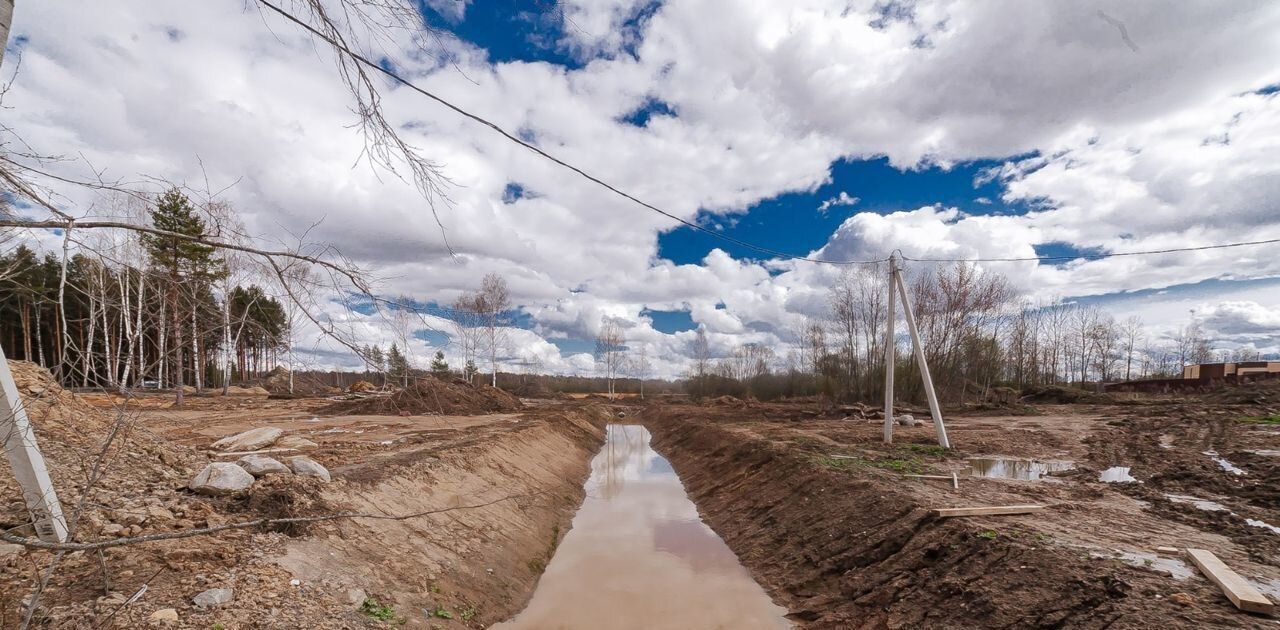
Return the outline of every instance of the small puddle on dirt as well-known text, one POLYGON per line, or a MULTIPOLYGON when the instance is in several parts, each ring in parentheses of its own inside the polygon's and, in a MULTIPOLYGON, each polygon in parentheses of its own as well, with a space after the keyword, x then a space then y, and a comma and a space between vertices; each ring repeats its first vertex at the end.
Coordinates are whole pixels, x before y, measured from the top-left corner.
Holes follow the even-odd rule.
POLYGON ((1196 508, 1205 511, 1230 511, 1223 505, 1213 501, 1192 496, 1166 493, 1165 496, 1168 500, 1174 503, 1192 504, 1196 508))
POLYGON ((490 627, 497 629, 561 629, 606 630, 664 628, 780 629, 793 627, 785 618, 786 609, 774 604, 717 534, 704 523, 668 461, 650 448, 650 434, 643 426, 610 424, 605 445, 592 462, 592 473, 586 485, 587 496, 539 581, 528 607, 511 620, 490 627))
POLYGON ((1217 452, 1213 450, 1209 450, 1202 453, 1210 457, 1225 471, 1235 475, 1247 475, 1246 471, 1236 466, 1229 461, 1219 456, 1217 452))
POLYGON ((1268 530, 1276 534, 1280 534, 1280 527, 1272 525, 1264 521, 1247 518, 1246 523, 1250 526, 1268 530))
POLYGON ((1074 468, 1074 462, 1062 460, 1030 460, 1010 458, 971 458, 969 462, 971 467, 971 475, 976 477, 999 478, 1033 481, 1038 480, 1051 473, 1069 470, 1074 468))
POLYGON ((1091 556, 1098 558, 1116 558, 1131 566, 1159 572, 1168 572, 1174 579, 1181 580, 1193 577, 1196 573, 1189 565, 1178 559, 1158 556, 1157 554, 1144 552, 1130 552, 1117 550, 1109 554, 1102 552, 1091 552, 1091 556))
POLYGON ((1130 467, 1113 466, 1101 472, 1099 478, 1100 482, 1113 483, 1128 483, 1137 482, 1138 480, 1130 475, 1130 467))

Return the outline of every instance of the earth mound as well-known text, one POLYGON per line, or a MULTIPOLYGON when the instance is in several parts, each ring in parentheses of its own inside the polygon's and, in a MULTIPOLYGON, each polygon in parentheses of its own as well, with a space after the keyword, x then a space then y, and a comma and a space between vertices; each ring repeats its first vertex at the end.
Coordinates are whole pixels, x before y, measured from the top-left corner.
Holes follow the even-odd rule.
MULTIPOLYGON (((155 436, 138 426, 128 402, 118 406, 114 412, 101 411, 59 385, 45 368, 26 361, 9 361, 10 369, 63 509, 69 517, 88 490, 84 510, 79 516, 76 538, 83 539, 96 537, 112 520, 120 522, 128 511, 142 511, 149 507, 163 507, 168 510, 196 512, 175 489, 184 485, 193 470, 197 470, 205 459, 193 450, 155 436)), ((31 534, 30 517, 22 500, 13 500, 0 505, 0 527, 31 534)), ((8 466, 0 466, 0 495, 12 498, 22 497, 21 489, 8 466)), ((172 517, 150 519, 145 525, 165 527, 172 517)))
POLYGON ((451 415, 470 415, 518 411, 524 407, 517 396, 488 385, 470 385, 460 381, 445 382, 433 377, 425 377, 390 396, 366 398, 355 400, 337 402, 321 411, 329 415, 417 415, 428 414, 451 415))
POLYGON ((1107 394, 1102 394, 1080 389, 1055 385, 1046 385, 1044 386, 1034 386, 1023 389, 1020 402, 1026 402, 1056 404, 1109 404, 1115 402, 1115 398, 1107 394))

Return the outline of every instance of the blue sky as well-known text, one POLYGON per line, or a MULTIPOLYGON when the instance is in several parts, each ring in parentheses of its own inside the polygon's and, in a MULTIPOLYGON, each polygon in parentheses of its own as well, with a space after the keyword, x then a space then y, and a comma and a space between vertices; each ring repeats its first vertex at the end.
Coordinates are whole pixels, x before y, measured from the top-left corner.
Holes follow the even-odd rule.
MULTIPOLYGON (((880 257, 895 249, 917 258, 1001 258, 1158 249, 1280 237, 1280 92, 1279 7, 1265 3, 1223 5, 1132 2, 1107 13, 1130 27, 1136 51, 1090 6, 1012 2, 964 3, 921 0, 888 16, 876 1, 570 0, 531 3, 422 0, 418 5, 433 32, 397 31, 370 48, 374 58, 432 92, 489 119, 646 201, 724 235, 783 251, 840 258, 880 257)), ((704 328, 718 354, 744 343, 766 344, 786 356, 808 318, 822 317, 836 269, 772 260, 687 228, 599 189, 409 90, 389 87, 382 95, 390 123, 440 169, 447 198, 429 207, 415 186, 362 159, 366 147, 331 55, 293 25, 235 3, 123 1, 106 6, 50 0, 18 8, 12 41, 22 43, 23 70, 6 96, 0 120, 42 154, 79 157, 46 165, 61 177, 163 178, 221 189, 253 235, 304 234, 375 271, 383 295, 406 295, 423 308, 452 302, 491 272, 507 278, 515 302, 508 354, 515 362, 536 359, 553 372, 592 373, 592 338, 606 318, 625 322, 629 346, 646 348, 662 375, 688 369, 692 330, 704 328)), ((1247 346, 1280 353, 1280 259, 1254 247, 1183 255, 983 265, 1006 277, 1027 301, 1093 301, 1120 318, 1139 314, 1156 341, 1196 318, 1224 349, 1247 346)), ((361 343, 388 345, 398 334, 368 309, 345 310, 334 301, 328 314, 361 343)), ((428 307, 413 353, 454 352, 448 318, 428 307)), ((105 195, 58 188, 68 206, 108 215, 123 205, 105 195)), ((317 364, 333 365, 342 351, 314 332, 317 364)))

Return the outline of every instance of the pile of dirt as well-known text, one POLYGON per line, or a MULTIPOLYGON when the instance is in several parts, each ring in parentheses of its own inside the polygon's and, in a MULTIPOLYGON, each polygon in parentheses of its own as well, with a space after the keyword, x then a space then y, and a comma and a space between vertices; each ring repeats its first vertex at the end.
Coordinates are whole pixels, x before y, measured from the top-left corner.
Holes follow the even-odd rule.
POLYGON ((1023 389, 1020 401, 1025 403, 1074 404, 1110 404, 1115 402, 1115 398, 1107 394, 1092 392, 1081 389, 1056 385, 1046 385, 1044 386, 1033 386, 1023 389))
MULTIPOLYGON (((184 512, 188 507, 174 489, 183 485, 205 459, 191 449, 173 444, 138 427, 126 402, 114 414, 102 412, 60 386, 45 369, 26 361, 10 361, 9 366, 64 511, 70 513, 83 497, 89 505, 81 516, 77 539, 93 538, 114 522, 119 523, 115 513, 144 509, 148 506, 164 507, 170 512, 184 512)), ((29 520, 20 489, 8 466, 0 466, 0 494, 10 499, 0 507, 0 528, 30 533, 29 520)), ((174 518, 157 519, 152 524, 166 528, 174 518)))
POLYGON ((363 393, 375 391, 378 387, 369 381, 359 380, 350 385, 347 389, 348 393, 363 393))
POLYGON ((282 366, 276 366, 261 379, 261 387, 274 396, 290 396, 301 397, 324 396, 340 393, 340 389, 319 382, 313 375, 294 375, 292 382, 292 392, 290 388, 290 370, 282 366))
POLYGON ((1244 404, 1280 407, 1280 378, 1262 381, 1246 383, 1236 386, 1224 386, 1205 395, 1204 400, 1208 402, 1223 404, 1244 404))
POLYGON ((471 385, 459 380, 445 382, 430 376, 418 380, 409 387, 386 397, 367 398, 337 402, 321 410, 324 415, 417 415, 428 414, 451 415, 469 415, 519 411, 523 406, 518 396, 487 385, 471 385))
MULTIPOLYGON (((232 385, 226 388, 226 396, 268 396, 272 393, 260 386, 244 387, 232 385)), ((223 395, 223 389, 214 389, 209 391, 209 395, 216 397, 223 395)))

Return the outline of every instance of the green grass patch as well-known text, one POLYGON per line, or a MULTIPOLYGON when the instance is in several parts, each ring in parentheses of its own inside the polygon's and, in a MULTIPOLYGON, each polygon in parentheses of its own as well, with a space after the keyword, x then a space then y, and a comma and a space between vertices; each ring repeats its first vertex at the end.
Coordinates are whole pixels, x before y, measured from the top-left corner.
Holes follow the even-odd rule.
POLYGON ((902 444, 898 448, 914 453, 937 457, 945 457, 950 454, 950 450, 935 444, 902 444))
POLYGON ((445 607, 438 605, 436 610, 433 613, 435 617, 446 619, 453 619, 453 613, 448 610, 445 607))
POLYGON ((857 468, 866 465, 866 460, 859 458, 839 458, 827 456, 819 456, 814 459, 819 465, 839 470, 847 470, 857 468))
POLYGON ((477 608, 473 605, 469 605, 467 608, 463 609, 459 612, 459 616, 461 620, 466 621, 470 621, 475 618, 478 613, 477 608))
POLYGON ((923 464, 918 460, 914 458, 889 458, 891 459, 872 460, 869 465, 878 468, 894 472, 908 474, 922 474, 924 470, 923 464))
POLYGON ((858 456, 852 457, 843 457, 819 456, 814 459, 818 465, 838 470, 848 471, 866 468, 875 468, 898 473, 913 474, 922 474, 925 468, 923 463, 916 457, 908 455, 897 457, 871 458, 858 456))
POLYGON ((375 619, 386 621, 395 619, 396 615, 395 611, 391 606, 383 605, 379 601, 372 597, 367 597, 362 604, 359 610, 362 613, 375 619))
POLYGON ((1241 417, 1240 422, 1252 424, 1280 425, 1280 413, 1263 416, 1254 416, 1242 418, 1241 417))
POLYGON ((976 534, 977 537, 988 540, 992 540, 997 539, 999 535, 997 531, 991 530, 985 530, 976 534))

